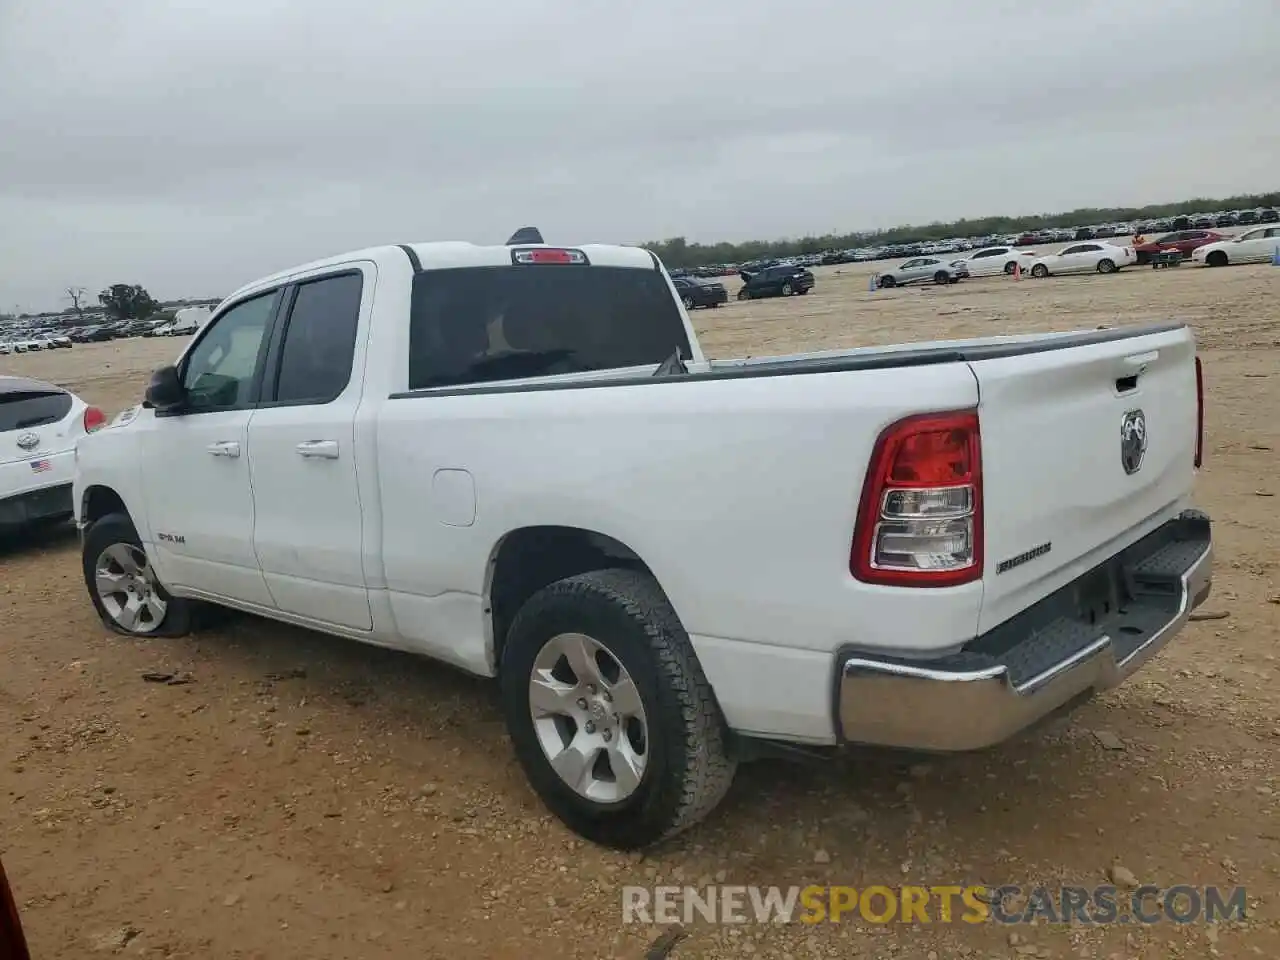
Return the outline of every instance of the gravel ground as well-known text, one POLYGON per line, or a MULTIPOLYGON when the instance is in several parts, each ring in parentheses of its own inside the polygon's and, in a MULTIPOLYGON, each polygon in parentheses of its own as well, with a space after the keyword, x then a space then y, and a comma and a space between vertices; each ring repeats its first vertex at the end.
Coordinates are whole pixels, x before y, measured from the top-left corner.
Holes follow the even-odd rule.
MULTIPOLYGON (((1280 702, 1277 659, 1280 461, 1280 322, 1274 314, 1280 271, 1269 267, 1129 271, 1110 277, 971 281, 951 287, 868 292, 869 267, 820 269, 810 297, 729 305, 694 317, 714 357, 1183 318, 1195 324, 1206 364, 1208 457, 1196 498, 1216 519, 1218 575, 1208 609, 1224 617, 1194 624, 1136 679, 1049 726, 987 753, 924 759, 863 750, 815 767, 764 761, 742 769, 726 803, 705 825, 640 858, 583 845, 546 814, 515 767, 490 684, 428 662, 245 617, 181 641, 128 642, 103 632, 83 591, 74 536, 60 531, 0 547, 0 847, 37 957, 308 958, 643 958, 660 929, 622 922, 621 887, 628 884, 1075 884, 1122 882, 1246 885, 1251 906, 1244 923, 1100 927, 943 924, 690 925, 671 957, 882 958, 1236 958, 1280 956, 1280 702)), ((177 351, 174 341, 131 341, 0 360, 0 370, 60 381, 113 412, 139 398, 147 372, 177 351)))

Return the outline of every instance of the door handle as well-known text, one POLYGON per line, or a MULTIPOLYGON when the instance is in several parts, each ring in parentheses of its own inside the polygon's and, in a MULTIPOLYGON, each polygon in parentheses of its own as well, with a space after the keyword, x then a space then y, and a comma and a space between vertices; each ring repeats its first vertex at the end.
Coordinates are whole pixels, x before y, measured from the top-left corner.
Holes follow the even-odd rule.
POLYGON ((299 455, 305 458, 327 459, 336 460, 339 456, 339 446, 337 441, 329 440, 312 440, 298 443, 296 448, 299 455))
POLYGON ((214 456, 220 456, 234 458, 240 457, 240 444, 236 441, 219 441, 211 444, 207 447, 207 451, 214 456))

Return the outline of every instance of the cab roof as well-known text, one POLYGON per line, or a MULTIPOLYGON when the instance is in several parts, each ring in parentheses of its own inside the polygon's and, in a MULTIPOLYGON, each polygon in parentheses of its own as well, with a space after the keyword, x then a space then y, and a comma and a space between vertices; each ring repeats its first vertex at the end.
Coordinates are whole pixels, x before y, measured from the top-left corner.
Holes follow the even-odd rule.
MULTIPOLYGON (((416 272, 433 270, 478 267, 512 266, 514 250, 565 249, 581 251, 592 266, 659 269, 659 262, 654 254, 641 247, 601 244, 579 244, 511 243, 504 245, 481 245, 465 241, 435 241, 371 247, 317 260, 285 269, 242 286, 225 299, 232 300, 252 291, 287 281, 299 275, 330 267, 336 267, 362 260, 383 261, 390 257, 406 258, 416 272)), ((523 229, 511 238, 516 241, 523 233, 523 229)))

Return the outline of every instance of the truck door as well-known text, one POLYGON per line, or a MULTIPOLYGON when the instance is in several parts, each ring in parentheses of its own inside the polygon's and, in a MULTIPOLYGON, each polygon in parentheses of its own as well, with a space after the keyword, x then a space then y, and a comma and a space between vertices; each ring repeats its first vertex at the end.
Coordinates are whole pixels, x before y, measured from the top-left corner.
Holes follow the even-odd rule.
POLYGON ((328 624, 370 631, 372 622, 363 564, 363 521, 355 451, 356 416, 361 396, 364 348, 376 274, 374 264, 361 261, 303 279, 290 286, 269 349, 261 400, 248 429, 248 453, 253 485, 254 513, 253 543, 266 582, 278 609, 328 624))

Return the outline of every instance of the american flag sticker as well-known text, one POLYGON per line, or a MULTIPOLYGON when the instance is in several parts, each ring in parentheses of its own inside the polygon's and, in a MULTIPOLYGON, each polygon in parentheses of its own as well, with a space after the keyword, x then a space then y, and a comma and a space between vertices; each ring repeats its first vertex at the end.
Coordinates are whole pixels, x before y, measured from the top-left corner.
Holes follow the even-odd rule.
POLYGON ((41 473, 49 471, 52 467, 51 461, 47 459, 30 460, 30 467, 34 473, 41 473))

